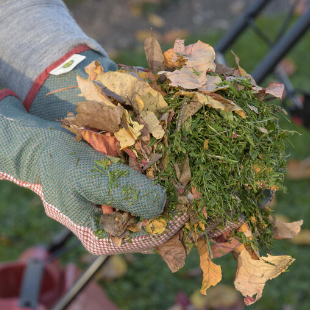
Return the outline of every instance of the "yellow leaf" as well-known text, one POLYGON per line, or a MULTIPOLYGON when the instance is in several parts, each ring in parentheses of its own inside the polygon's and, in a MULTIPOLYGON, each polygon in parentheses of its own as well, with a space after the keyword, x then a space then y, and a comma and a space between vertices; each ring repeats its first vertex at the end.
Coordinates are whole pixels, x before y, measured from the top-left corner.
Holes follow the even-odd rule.
POLYGON ((127 130, 135 140, 141 135, 141 134, 140 130, 143 129, 144 125, 141 125, 137 122, 132 120, 130 116, 129 115, 128 111, 125 108, 124 110, 124 114, 123 114, 125 122, 127 126, 127 130))
POLYGON ((127 230, 134 232, 140 232, 142 230, 140 226, 136 223, 132 223, 134 224, 130 224, 127 228, 127 230))
POLYGON ((200 221, 199 222, 198 224, 200 228, 204 231, 205 231, 205 224, 200 221))
POLYGON ((153 112, 147 111, 147 112, 142 114, 142 117, 145 122, 148 126, 150 132, 156 139, 160 139, 164 136, 165 132, 162 127, 159 123, 159 121, 155 114, 153 112))
POLYGON ((246 249, 243 249, 238 257, 238 266, 234 283, 236 289, 242 293, 242 295, 246 297, 245 302, 248 306, 261 298, 264 287, 266 282, 271 279, 275 278, 287 269, 289 265, 291 265, 294 260, 291 256, 273 256, 269 255, 266 257, 262 257, 258 260, 251 259, 251 256, 246 249), (255 299, 252 297, 256 295, 255 299))
POLYGON ((121 148, 119 149, 121 150, 127 147, 134 145, 136 140, 132 137, 132 136, 126 129, 122 128, 119 131, 115 132, 114 136, 116 137, 116 138, 120 143, 121 148))
POLYGON ((118 95, 129 105, 140 106, 137 102, 137 94, 143 102, 144 106, 142 111, 148 111, 152 112, 156 114, 160 110, 167 107, 167 104, 164 99, 162 95, 157 91, 151 88, 147 82, 141 81, 135 77, 131 75, 125 73, 115 72, 110 71, 99 75, 98 74, 97 81, 101 82, 104 86, 118 95))
POLYGON ((136 100, 138 112, 141 113, 142 109, 143 111, 144 105, 144 104, 141 98, 137 95, 136 96, 136 100))
POLYGON ((149 222, 148 223, 145 227, 145 229, 148 233, 153 234, 161 234, 165 231, 167 224, 167 223, 164 219, 160 219, 158 220, 153 220, 149 222))
POLYGON ((203 277, 202 286, 200 292, 201 294, 206 295, 206 291, 210 286, 214 286, 222 280, 222 275, 221 268, 220 266, 215 264, 211 261, 207 245, 205 239, 202 238, 198 240, 197 249, 200 256, 200 266, 203 272, 203 277))

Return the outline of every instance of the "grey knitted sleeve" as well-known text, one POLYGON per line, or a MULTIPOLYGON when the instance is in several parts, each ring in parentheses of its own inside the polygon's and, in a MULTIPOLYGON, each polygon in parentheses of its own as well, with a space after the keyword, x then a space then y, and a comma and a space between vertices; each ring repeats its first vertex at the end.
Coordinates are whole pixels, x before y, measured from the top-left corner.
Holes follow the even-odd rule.
POLYGON ((60 0, 0 0, 0 86, 11 89, 24 101, 35 79, 50 65, 76 46, 84 44, 104 55, 107 56, 102 47, 95 41, 87 36, 77 24, 70 14, 64 3, 60 0))

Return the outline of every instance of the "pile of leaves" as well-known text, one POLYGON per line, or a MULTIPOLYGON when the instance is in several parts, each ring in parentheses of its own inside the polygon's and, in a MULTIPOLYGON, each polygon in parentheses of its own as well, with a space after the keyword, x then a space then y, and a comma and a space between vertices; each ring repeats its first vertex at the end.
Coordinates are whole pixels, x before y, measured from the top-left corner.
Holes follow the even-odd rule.
MULTIPOLYGON (((163 53, 159 44, 153 37, 145 40, 145 51, 149 69, 144 69, 121 65, 117 72, 105 72, 96 60, 85 68, 88 79, 77 77, 78 86, 86 100, 77 104, 77 115, 70 113, 63 121, 63 126, 76 134, 76 140, 84 139, 97 150, 107 155, 105 159, 95 162, 94 173, 109 173, 109 192, 113 201, 112 190, 126 171, 107 171, 110 164, 121 161, 152 179, 166 189, 167 203, 163 215, 155 219, 147 220, 113 208, 108 205, 101 206, 103 213, 99 221, 100 228, 94 232, 99 238, 110 237, 117 246, 130 241, 131 235, 138 232, 155 235, 160 235, 166 231, 168 221, 181 214, 187 213, 188 221, 180 232, 165 244, 156 248, 173 273, 180 269, 193 246, 197 248, 203 273, 202 294, 206 294, 207 289, 222 280, 221 266, 214 264, 213 259, 231 252, 238 261, 235 286, 245 297, 245 302, 248 306, 260 298, 266 281, 278 276, 295 260, 288 256, 274 256, 260 257, 259 250, 263 247, 270 247, 273 239, 290 239, 299 233, 302 222, 284 223, 274 218, 268 205, 277 190, 285 190, 282 184, 286 167, 284 142, 290 133, 279 128, 278 119, 285 112, 270 99, 281 98, 284 91, 283 84, 271 83, 265 88, 259 87, 250 75, 241 68, 235 54, 237 68, 228 68, 215 62, 215 52, 211 46, 200 41, 186 47, 183 40, 176 40, 174 47, 163 53)), ((139 200, 140 191, 129 184, 121 189, 129 204, 139 200)))

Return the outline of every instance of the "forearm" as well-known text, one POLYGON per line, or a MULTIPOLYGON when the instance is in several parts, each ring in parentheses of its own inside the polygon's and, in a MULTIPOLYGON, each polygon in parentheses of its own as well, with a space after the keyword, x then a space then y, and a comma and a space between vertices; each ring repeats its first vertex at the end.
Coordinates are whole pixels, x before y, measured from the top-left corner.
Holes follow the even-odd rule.
POLYGON ((12 89, 19 95, 23 102, 37 77, 49 66, 75 47, 81 45, 86 45, 92 49, 97 51, 106 56, 106 54, 102 47, 84 33, 70 15, 69 11, 61 0, 22 0, 18 1, 8 0, 3 3, 0 7, 0 86, 12 89))

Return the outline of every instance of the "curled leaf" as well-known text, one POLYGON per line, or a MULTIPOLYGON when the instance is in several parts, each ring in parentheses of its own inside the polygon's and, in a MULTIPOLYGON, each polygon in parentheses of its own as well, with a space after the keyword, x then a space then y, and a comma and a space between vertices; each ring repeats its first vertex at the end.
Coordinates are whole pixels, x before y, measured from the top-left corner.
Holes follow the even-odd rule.
POLYGON ((111 106, 107 105, 103 102, 89 101, 79 102, 78 101, 76 111, 77 111, 76 120, 76 125, 79 127, 88 127, 100 130, 101 131, 107 131, 112 133, 116 132, 119 128, 124 110, 123 106, 111 106))
POLYGON ((150 37, 145 40, 144 45, 145 54, 147 59, 148 65, 151 71, 153 72, 157 72, 163 70, 164 70, 164 58, 162 50, 158 42, 155 38, 151 37, 150 37))
POLYGON ((201 294, 206 295, 206 291, 210 286, 214 286, 222 280, 222 276, 221 267, 218 265, 214 264, 210 258, 210 257, 207 244, 205 239, 201 238, 198 241, 197 245, 197 249, 200 257, 200 266, 203 272, 203 278, 201 290, 200 289, 201 294))
POLYGON ((244 297, 246 297, 245 301, 248 306, 261 298, 264 287, 266 282, 271 279, 276 278, 279 274, 283 272, 293 263, 294 259, 289 256, 273 256, 269 255, 266 257, 262 257, 258 260, 251 259, 251 256, 246 249, 243 249, 238 257, 238 264, 235 281, 234 282, 236 289, 241 292, 244 297))
POLYGON ((95 101, 103 103, 108 106, 115 107, 114 105, 106 95, 101 93, 98 89, 94 82, 91 80, 85 80, 79 76, 77 74, 77 80, 79 89, 81 90, 81 94, 79 94, 79 96, 83 96, 88 101, 95 101))
POLYGON ((104 70, 100 63, 96 60, 92 62, 87 66, 85 67, 85 71, 89 76, 89 80, 96 80, 98 74, 101 74, 104 70))
POLYGON ((274 217, 272 219, 274 224, 273 231, 273 237, 276 239, 291 239, 298 235, 301 230, 301 225, 303 224, 303 220, 297 221, 290 223, 285 223, 274 217))
POLYGON ((184 266, 185 262, 186 254, 186 250, 183 244, 182 240, 183 236, 183 232, 179 231, 174 237, 170 239, 165 243, 157 247, 156 248, 157 251, 163 259, 165 261, 172 272, 176 272, 177 271, 184 266))

